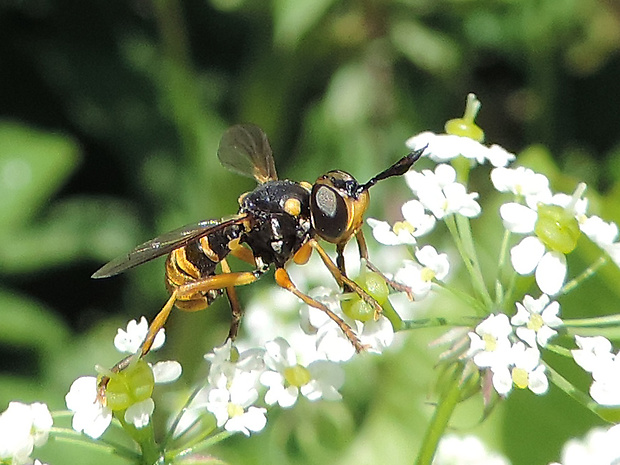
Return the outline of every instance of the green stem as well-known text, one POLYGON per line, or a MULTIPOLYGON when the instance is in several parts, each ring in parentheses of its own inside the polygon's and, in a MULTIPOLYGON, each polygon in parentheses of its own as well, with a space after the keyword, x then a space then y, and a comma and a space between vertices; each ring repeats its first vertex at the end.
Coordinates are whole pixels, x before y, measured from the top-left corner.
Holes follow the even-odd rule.
POLYGON ((559 293, 563 295, 567 294, 587 279, 591 277, 604 265, 608 262, 608 258, 605 254, 597 259, 594 263, 587 268, 579 275, 568 282, 563 286, 559 293))
POLYGON ((486 288, 478 262, 468 220, 467 218, 461 215, 451 215, 445 218, 445 223, 453 239, 465 266, 470 275, 474 289, 484 302, 487 308, 491 308, 493 302, 486 288))
POLYGON ((430 318, 423 318, 411 320, 402 320, 401 330, 409 330, 425 328, 440 327, 450 326, 459 327, 471 327, 480 322, 480 318, 474 317, 446 318, 441 317, 434 317, 430 318))
POLYGON ((391 304, 388 299, 382 306, 383 310, 383 315, 389 320, 393 327, 395 332, 403 329, 403 321, 399 314, 395 310, 391 304))
POLYGON ((615 315, 577 319, 566 319, 562 320, 564 327, 571 328, 596 328, 613 327, 620 326, 620 314, 613 314, 615 315))
POLYGON ((559 388, 576 401, 590 410, 597 415, 599 415, 598 410, 599 406, 587 395, 578 389, 571 383, 552 368, 545 364, 546 369, 549 378, 552 383, 559 388))
POLYGON ((66 428, 52 427, 50 433, 55 441, 81 445, 89 448, 98 450, 130 460, 135 461, 140 460, 140 455, 128 448, 118 444, 113 443, 102 438, 99 438, 95 440, 84 434, 71 429, 66 428))
MULTIPOLYGON (((183 416, 189 409, 192 402, 201 390, 202 390, 203 386, 197 386, 190 395, 185 403, 182 408, 176 416, 167 433, 165 437, 162 442, 163 448, 165 450, 169 442, 172 438, 183 416)), ((184 432, 180 435, 184 434, 184 432)))
POLYGON ((142 455, 142 463, 149 465, 160 463, 162 456, 160 449, 154 438, 154 432, 151 420, 147 425, 142 428, 137 428, 132 424, 126 422, 123 417, 125 411, 121 411, 117 416, 122 425, 124 430, 137 442, 141 449, 142 455))
POLYGON ((236 433, 227 431, 223 431, 219 433, 209 437, 205 439, 201 438, 192 445, 184 448, 171 451, 165 455, 171 458, 178 459, 189 454, 198 452, 202 450, 207 449, 231 436, 236 433))
POLYGON ((564 347, 558 345, 552 344, 547 344, 545 348, 551 352, 561 355, 565 357, 572 358, 572 354, 570 350, 564 347))
POLYGON ((450 384, 446 386, 442 393, 422 443, 421 448, 414 465, 431 465, 439 442, 447 427, 454 410, 460 399, 461 395, 461 389, 460 385, 463 366, 459 364, 457 369, 455 369, 450 384))
POLYGON ((501 308, 503 307, 503 302, 506 297, 510 295, 506 293, 502 284, 504 271, 507 260, 509 241, 511 234, 509 230, 505 230, 500 248, 497 267, 496 278, 496 282, 495 305, 501 308))

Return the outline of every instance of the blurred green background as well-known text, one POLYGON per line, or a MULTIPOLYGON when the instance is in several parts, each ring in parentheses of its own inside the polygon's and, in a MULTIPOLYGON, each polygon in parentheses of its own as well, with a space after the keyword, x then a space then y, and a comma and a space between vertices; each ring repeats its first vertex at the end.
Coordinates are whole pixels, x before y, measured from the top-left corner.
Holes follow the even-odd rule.
MULTIPOLYGON (((544 165, 555 186, 573 191, 576 178, 587 181, 599 212, 617 221, 620 125, 620 4, 612 0, 372 0, 361 1, 137 0, 124 1, 0 0, 0 411, 12 400, 48 402, 53 409, 64 409, 64 397, 73 378, 93 372, 93 364, 112 365, 118 356, 111 344, 117 327, 141 315, 153 316, 165 300, 161 260, 114 279, 95 281, 88 278, 101 264, 157 234, 191 222, 235 213, 238 195, 254 184, 219 167, 215 153, 223 129, 238 122, 253 122, 264 128, 271 140, 280 177, 312 181, 326 170, 340 167, 364 181, 405 153, 404 140, 423 129, 442 133, 445 120, 462 115, 467 92, 475 92, 484 105, 477 121, 490 141, 517 153, 538 143, 529 161, 544 165)), ((234 464, 411 463, 430 415, 437 353, 426 346, 439 332, 412 333, 400 350, 381 358, 368 357, 348 364, 343 403, 302 403, 291 411, 270 413, 268 430, 249 439, 233 438, 213 452, 234 464)), ((481 426, 478 398, 456 423, 456 433, 474 431, 518 465, 545 463, 558 458, 561 445, 570 435, 582 435, 598 419, 554 388, 545 398, 518 391, 481 426)), ((218 302, 211 311, 172 318, 166 354, 184 362, 186 384, 204 374, 201 355, 224 340, 229 318, 226 302, 218 302)), ((563 313, 570 316, 617 312, 617 274, 609 273, 601 285, 588 285, 574 300, 563 303, 563 313)), ((395 181, 374 189, 371 215, 398 220, 398 207, 408 196, 404 183, 395 181)), ((73 446, 49 444, 40 456, 54 463, 115 463, 109 457, 73 446)), ((269 278, 241 292, 243 299, 272 282, 269 278)))

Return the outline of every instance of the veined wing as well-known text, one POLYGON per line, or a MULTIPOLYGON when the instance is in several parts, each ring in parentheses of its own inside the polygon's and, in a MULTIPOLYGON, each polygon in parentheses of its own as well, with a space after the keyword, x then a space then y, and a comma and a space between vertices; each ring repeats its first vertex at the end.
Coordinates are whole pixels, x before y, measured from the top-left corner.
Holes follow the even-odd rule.
POLYGON ((104 265, 91 276, 93 278, 105 278, 119 274, 127 270, 169 253, 173 250, 186 245, 191 242, 216 231, 218 231, 235 224, 241 223, 247 216, 246 214, 239 214, 230 217, 216 220, 207 220, 188 225, 182 227, 159 236, 140 245, 130 252, 120 256, 104 265))
POLYGON ((218 157, 222 165, 233 172, 256 179, 260 184, 272 180, 278 180, 271 147, 264 131, 254 124, 242 124, 230 127, 222 136, 218 150, 218 157))

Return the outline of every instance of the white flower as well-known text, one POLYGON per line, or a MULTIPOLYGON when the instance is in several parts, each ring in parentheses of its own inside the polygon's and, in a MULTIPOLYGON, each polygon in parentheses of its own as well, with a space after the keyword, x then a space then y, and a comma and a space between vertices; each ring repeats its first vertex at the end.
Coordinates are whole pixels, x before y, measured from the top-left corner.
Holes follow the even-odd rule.
POLYGON ((0 463, 9 460, 15 465, 31 463, 30 455, 35 446, 39 447, 46 443, 53 421, 47 405, 41 403, 25 404, 18 402, 10 402, 8 408, 0 416, 0 463))
POLYGON ((373 231, 373 235, 377 241, 385 245, 416 244, 416 238, 426 234, 432 230, 436 221, 434 216, 425 213, 425 209, 423 204, 417 200, 410 200, 401 206, 404 221, 395 223, 392 228, 387 222, 377 220, 369 217, 366 221, 373 231))
POLYGON ((585 234, 596 244, 608 254, 616 266, 620 267, 620 242, 616 241, 619 233, 617 225, 613 222, 606 222, 597 216, 592 216, 580 220, 580 229, 585 234))
MULTIPOLYGON (((598 427, 590 430, 583 440, 577 439, 571 439, 563 446, 561 465, 613 465, 620 462, 620 449, 618 445, 620 442, 620 426, 616 425, 606 429, 598 427)), ((553 465, 560 465, 555 462, 553 465)))
POLYGON ((451 160, 456 157, 461 156, 481 164, 488 160, 495 166, 505 166, 516 157, 498 145, 487 147, 471 138, 454 135, 444 134, 435 134, 431 132, 424 132, 408 139, 406 142, 408 149, 415 150, 426 147, 425 156, 438 163, 443 163, 451 160))
POLYGON ((154 378, 154 382, 157 384, 164 384, 172 382, 177 380, 181 376, 182 372, 182 367, 180 363, 176 361, 160 361, 151 367, 153 372, 154 378))
POLYGON ((416 301, 420 301, 426 297, 430 291, 434 280, 444 281, 449 271, 449 262, 446 253, 438 254, 434 247, 427 245, 421 249, 417 250, 415 255, 419 263, 408 260, 404 260, 404 266, 397 271, 395 275, 395 280, 408 286, 411 290, 416 301))
MULTIPOLYGON (((205 355, 205 359, 211 363, 210 372, 208 378, 209 386, 202 389, 195 398, 182 418, 183 425, 190 426, 199 415, 201 410, 206 409, 214 415, 218 427, 224 427, 227 431, 236 432, 241 432, 246 435, 262 430, 266 423, 266 409, 252 406, 258 399, 258 381, 265 367, 263 359, 264 350, 252 349, 240 353, 229 339, 222 347, 214 348, 213 352, 205 355)), ((185 428, 177 428, 175 435, 181 434, 185 428)))
MULTIPOLYGON (((224 427, 227 431, 236 432, 241 432, 247 436, 252 432, 257 432, 263 429, 266 424, 266 409, 252 406, 258 399, 258 392, 256 388, 256 378, 251 372, 238 372, 233 378, 223 385, 208 390, 206 402, 203 407, 215 415, 218 427, 224 427)), ((193 407, 200 408, 202 404, 198 403, 193 407)))
POLYGON ((438 164, 434 171, 426 170, 419 172, 412 170, 405 174, 406 181, 411 189, 418 197, 420 201, 437 219, 441 219, 449 215, 457 213, 470 218, 479 215, 482 207, 476 202, 477 193, 467 193, 465 186, 456 181, 456 171, 448 164, 438 164))
POLYGON ((262 374, 260 380, 262 384, 269 388, 265 396, 266 403, 270 405, 277 403, 284 408, 292 406, 296 401, 300 393, 312 401, 322 398, 329 400, 340 400, 341 396, 338 390, 344 382, 344 374, 341 368, 333 362, 317 360, 313 362, 307 367, 298 364, 295 354, 288 342, 281 338, 266 343, 266 355, 265 360, 268 370, 262 374))
POLYGON ((69 392, 65 397, 66 404, 68 409, 74 412, 72 423, 73 429, 79 432, 83 432, 87 435, 95 439, 100 437, 109 425, 112 419, 112 414, 111 410, 103 405, 97 395, 97 378, 90 376, 77 378, 72 384, 69 392))
POLYGON ((499 192, 510 192, 518 196, 522 196, 528 198, 535 198, 541 201, 549 200, 552 195, 549 186, 549 181, 547 177, 528 168, 523 167, 511 168, 501 168, 492 169, 491 175, 491 179, 494 186, 499 192))
POLYGON ((575 362, 579 365, 586 371, 590 373, 596 370, 598 366, 606 364, 614 360, 614 355, 612 352, 612 345, 610 341, 604 337, 600 336, 590 337, 583 337, 576 335, 575 340, 579 348, 571 351, 575 362))
POLYGON ((501 313, 496 315, 490 315, 476 327, 475 332, 469 332, 468 335, 470 339, 470 347, 467 354, 479 368, 484 368, 498 366, 509 366, 511 359, 511 344, 508 337, 512 332, 512 328, 506 315, 501 313))
POLYGON ((224 345, 214 348, 212 352, 205 355, 204 358, 211 363, 208 379, 209 384, 216 386, 221 386, 233 379, 239 374, 244 373, 251 374, 256 382, 265 367, 263 359, 264 350, 256 348, 239 353, 237 349, 229 338, 224 345))
MULTIPOLYGON (((528 236, 511 249, 511 262, 516 272, 521 275, 528 275, 535 271, 536 282, 543 293, 553 295, 559 292, 564 282, 567 271, 566 259, 563 253, 556 251, 547 251, 542 241, 537 236, 528 236)), ((510 203, 500 206, 500 214, 506 228, 512 232, 528 234, 533 233, 537 217, 536 211, 526 206, 515 203, 510 203)))
POLYGON ((536 343, 542 347, 545 347, 549 339, 558 333, 553 328, 560 326, 563 322, 558 316, 560 305, 556 301, 549 303, 550 299, 546 294, 542 294, 539 299, 535 299, 529 295, 524 296, 523 303, 516 302, 517 314, 511 318, 511 323, 516 326, 520 326, 516 330, 517 336, 532 347, 536 347, 536 343))
MULTIPOLYGON (((138 351, 148 332, 149 325, 145 317, 142 316, 139 323, 134 320, 130 320, 126 330, 119 328, 114 340, 114 345, 120 352, 133 354, 138 351)), ((165 343, 165 331, 162 327, 155 337, 151 350, 157 350, 165 343)))
POLYGON ((148 425, 151 416, 154 410, 155 406, 154 402, 151 397, 130 406, 126 409, 124 418, 126 422, 131 423, 137 428, 140 429, 148 425))
POLYGON ((578 224, 580 219, 583 220, 587 206, 587 199, 581 197, 586 187, 583 183, 578 185, 573 195, 557 194, 547 200, 542 199, 548 195, 539 193, 530 195, 525 198, 528 206, 513 202, 504 204, 500 208, 500 215, 507 230, 514 233, 529 234, 520 243, 511 249, 511 262, 516 272, 521 275, 528 275, 535 271, 536 283, 544 294, 555 295, 560 291, 566 277, 567 271, 566 257, 563 253, 557 250, 548 251, 543 241, 535 234, 540 232, 535 230, 541 207, 550 205, 562 207, 568 214, 574 216, 578 224))
POLYGON ((452 434, 448 434, 443 437, 439 443, 436 455, 433 461, 433 465, 510 465, 509 461, 499 454, 487 451, 485 446, 478 437, 472 436, 459 437, 452 434))
POLYGON ((509 365, 496 365, 491 368, 493 375, 492 381, 494 387, 499 394, 504 396, 508 394, 514 385, 521 389, 528 388, 536 394, 544 394, 548 389, 548 381, 545 374, 545 367, 540 362, 540 353, 537 348, 527 347, 521 342, 517 342, 512 346, 510 356, 510 361, 509 365))
POLYGON ((596 244, 604 250, 612 245, 618 236, 618 226, 613 222, 606 222, 597 216, 586 217, 583 221, 580 221, 580 229, 585 234, 596 244))
MULTIPOLYGON (((351 342, 334 320, 322 310, 308 306, 304 306, 301 311, 301 326, 307 334, 316 334, 316 351, 321 358, 336 362, 347 361, 355 355, 355 349, 351 342)), ((348 325, 359 338, 362 344, 371 352, 380 353, 393 342, 394 330, 388 319, 381 314, 376 321, 372 320, 365 322, 352 319, 343 313, 340 307, 340 294, 334 294, 332 290, 320 289, 325 294, 313 296, 319 301, 325 305, 348 325)))

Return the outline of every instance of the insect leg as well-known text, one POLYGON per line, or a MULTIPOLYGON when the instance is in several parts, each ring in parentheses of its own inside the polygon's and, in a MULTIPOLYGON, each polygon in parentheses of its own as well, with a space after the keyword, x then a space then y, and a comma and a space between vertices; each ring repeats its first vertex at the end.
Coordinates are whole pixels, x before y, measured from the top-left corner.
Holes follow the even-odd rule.
MULTIPOLYGON (((117 373, 127 368, 135 359, 144 357, 150 350, 153 344, 155 337, 159 331, 165 324, 177 299, 201 292, 217 289, 226 289, 241 285, 249 284, 257 280, 261 273, 260 269, 254 272, 233 272, 213 275, 181 285, 174 289, 170 297, 164 306, 151 323, 146 337, 137 353, 129 356, 117 363, 111 370, 113 373, 117 373)), ((98 398, 105 402, 105 391, 110 379, 108 376, 103 376, 98 384, 98 398)), ((241 309, 238 305, 237 309, 241 309)), ((233 309, 233 313, 237 311, 233 309)), ((238 320, 236 324, 238 327, 238 320)))
POLYGON ((305 303, 326 313, 340 328, 353 345, 358 353, 363 352, 366 348, 361 342, 351 327, 343 320, 328 308, 328 307, 300 291, 291 280, 287 271, 283 268, 278 268, 275 272, 275 280, 278 285, 294 294, 305 303))
POLYGON ((228 246, 232 255, 253 266, 256 266, 256 260, 251 250, 244 246, 240 244, 238 239, 234 239, 229 242, 228 246))
POLYGON ((374 264, 370 262, 367 246, 362 230, 360 229, 355 235, 358 246, 360 256, 366 263, 367 268, 381 276, 387 283, 391 287, 395 290, 401 292, 405 292, 410 300, 414 300, 412 289, 410 287, 386 277, 374 264))
MULTIPOLYGON (((116 364, 111 370, 112 373, 118 373, 126 369, 133 361, 143 357, 149 352, 153 344, 155 337, 159 331, 165 324, 177 298, 177 292, 175 289, 162 309, 151 323, 146 336, 138 352, 125 358, 116 364)), ((105 394, 106 388, 110 380, 110 376, 104 376, 98 381, 97 397, 105 406, 105 394)))
MULTIPOLYGON (((237 336, 241 318, 243 313, 234 286, 228 286, 226 289, 227 295, 231 308, 231 323, 228 338, 234 340, 237 336)), ((226 259, 222 259, 220 263, 224 274, 230 274, 231 270, 226 259)))
MULTIPOLYGON (((343 276, 347 276, 345 263, 344 256, 344 249, 348 241, 344 241, 336 244, 336 253, 337 251, 336 264, 338 269, 343 276)), ((354 289, 347 285, 345 283, 342 287, 345 292, 354 292, 354 289)))
POLYGON ((326 252, 316 240, 312 239, 310 241, 312 246, 319 254, 325 265, 339 285, 346 290, 349 289, 357 294, 366 302, 372 306, 375 310, 375 318, 376 320, 383 310, 380 304, 355 282, 342 273, 326 252))

